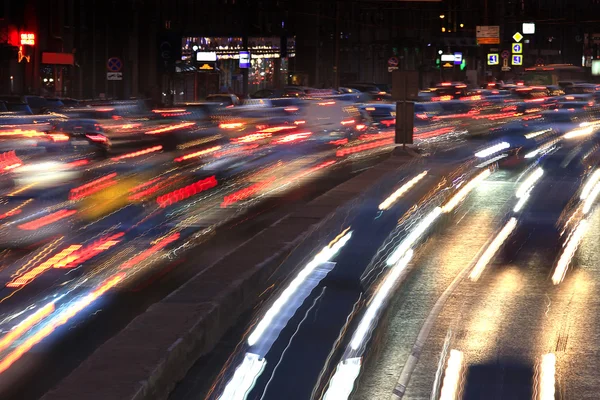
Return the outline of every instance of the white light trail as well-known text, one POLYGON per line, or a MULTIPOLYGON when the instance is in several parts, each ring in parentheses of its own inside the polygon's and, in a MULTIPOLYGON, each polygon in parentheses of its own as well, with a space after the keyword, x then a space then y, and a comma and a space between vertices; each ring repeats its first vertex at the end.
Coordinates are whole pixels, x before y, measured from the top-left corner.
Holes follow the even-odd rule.
POLYGON ((590 177, 584 186, 584 187, 580 196, 580 200, 585 200, 590 194, 594 188, 597 183, 600 182, 600 170, 596 170, 590 177))
POLYGON ((480 164, 476 165, 477 168, 483 168, 488 166, 504 158, 508 157, 508 154, 501 154, 480 164))
POLYGON ((502 142, 482 150, 475 153, 475 156, 479 158, 485 158, 496 153, 511 147, 510 146, 509 142, 502 142))
POLYGON ((524 135, 524 137, 527 139, 531 139, 541 135, 547 132, 551 131, 551 129, 547 129, 543 130, 529 133, 524 135))
POLYGON ((526 194, 528 194, 535 184, 542 176, 544 172, 542 168, 538 167, 531 173, 519 187, 516 193, 516 197, 519 198, 523 197, 526 194))
POLYGON ((361 369, 362 358, 358 357, 344 360, 339 363, 322 400, 344 400, 348 399, 354 387, 354 383, 361 369))
POLYGON ((437 207, 432 211, 431 211, 401 243, 386 261, 387 266, 392 266, 397 263, 400 259, 414 244, 435 221, 442 213, 441 207, 437 207))
POLYGON ((556 362, 556 357, 554 353, 543 354, 540 365, 539 390, 539 400, 555 400, 555 384, 556 362))
POLYGON ((523 207, 526 203, 529 198, 529 193, 527 193, 521 197, 515 206, 513 210, 515 212, 519 212, 523 207))
POLYGON ((484 252, 477 262, 475 266, 469 275, 469 278, 473 281, 477 281, 485 268, 512 232, 517 226, 517 220, 513 216, 506 224, 490 244, 484 252))
POLYGON ((353 335, 350 345, 353 350, 358 350, 362 345, 369 330, 373 325, 379 311, 386 300, 401 274, 405 269, 413 255, 413 251, 411 248, 401 260, 390 270, 373 298, 353 335))
POLYGON ((462 187, 442 208, 442 212, 447 213, 452 211, 459 203, 463 201, 466 196, 484 180, 491 175, 490 169, 486 169, 479 174, 462 187))
POLYGON ((582 220, 577 227, 569 239, 560 257, 553 275, 552 276, 552 281, 554 285, 557 285, 563 281, 570 263, 576 251, 578 246, 584 235, 588 227, 588 223, 587 220, 582 220))
POLYGON ((443 382, 440 394, 439 400, 455 400, 458 394, 460 381, 464 358, 463 353, 455 349, 451 349, 447 365, 445 370, 443 382))
POLYGON ((254 386, 257 379, 265 368, 266 363, 266 359, 252 353, 246 353, 243 361, 237 368, 231 380, 227 384, 223 392, 217 400, 244 400, 250 391, 254 386))
POLYGON ((300 272, 291 282, 289 285, 281 294, 264 315, 248 338, 248 346, 254 345, 268 328, 273 320, 305 280, 312 272, 316 267, 323 263, 330 261, 351 238, 353 232, 348 232, 332 245, 324 247, 300 272))
POLYGON ((600 193, 600 182, 598 182, 590 193, 588 197, 585 199, 583 207, 583 213, 586 214, 590 211, 596 199, 600 193))
POLYGON ((398 189, 382 202, 379 206, 379 210, 386 210, 390 208, 399 198, 407 192, 417 183, 427 175, 428 171, 424 171, 407 182, 398 189))
POLYGON ((591 126, 585 126, 587 127, 583 127, 575 129, 574 129, 566 133, 564 136, 565 139, 570 139, 577 138, 590 135, 594 132, 594 128, 591 126))

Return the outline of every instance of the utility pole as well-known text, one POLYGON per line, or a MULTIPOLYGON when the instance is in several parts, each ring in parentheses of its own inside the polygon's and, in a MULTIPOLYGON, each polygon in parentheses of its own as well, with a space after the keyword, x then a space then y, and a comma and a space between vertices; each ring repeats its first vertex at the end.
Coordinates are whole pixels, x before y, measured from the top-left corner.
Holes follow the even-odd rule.
POLYGON ((336 12, 335 35, 335 55, 334 78, 334 88, 338 88, 340 85, 340 64, 339 66, 340 60, 340 41, 341 29, 340 31, 341 22, 340 1, 338 0, 336 2, 336 12))

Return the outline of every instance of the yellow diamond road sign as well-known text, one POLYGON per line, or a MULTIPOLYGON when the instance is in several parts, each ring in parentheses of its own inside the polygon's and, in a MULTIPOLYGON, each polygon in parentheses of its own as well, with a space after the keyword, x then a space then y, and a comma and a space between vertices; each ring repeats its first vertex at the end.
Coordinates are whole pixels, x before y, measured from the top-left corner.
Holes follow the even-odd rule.
POLYGON ((521 33, 517 32, 513 35, 513 40, 514 38, 515 42, 519 42, 523 39, 523 35, 521 33))

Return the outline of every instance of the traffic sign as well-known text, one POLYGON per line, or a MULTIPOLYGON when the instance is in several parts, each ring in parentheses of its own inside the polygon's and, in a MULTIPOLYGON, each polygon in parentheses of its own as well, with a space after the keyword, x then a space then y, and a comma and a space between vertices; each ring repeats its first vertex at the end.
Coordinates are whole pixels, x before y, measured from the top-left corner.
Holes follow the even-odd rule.
POLYGON ((399 61, 397 57, 390 57, 388 60, 388 67, 397 67, 399 63, 399 61))
POLYGON ((511 69, 511 68, 508 64, 508 58, 504 58, 503 60, 503 64, 501 68, 502 71, 505 72, 510 71, 511 69))
POLYGON ((522 54, 522 44, 520 43, 513 43, 512 46, 512 53, 515 54, 522 54))
POLYGON ((487 64, 490 65, 498 65, 499 63, 499 55, 496 53, 489 53, 487 56, 487 64))
POLYGON ((112 57, 108 59, 107 64, 107 70, 113 72, 117 72, 121 71, 123 64, 121 60, 117 57, 112 57))
POLYGON ((523 35, 521 33, 517 32, 513 35, 513 40, 514 38, 515 42, 519 42, 523 39, 523 35))
POLYGON ((518 55, 514 54, 512 56, 512 63, 510 64, 518 66, 522 65, 522 55, 518 55))
POLYGON ((123 79, 122 72, 107 72, 107 80, 116 81, 120 81, 123 79))
POLYGON ((501 57, 504 59, 508 59, 510 55, 510 52, 508 50, 504 50, 503 52, 502 50, 501 57))

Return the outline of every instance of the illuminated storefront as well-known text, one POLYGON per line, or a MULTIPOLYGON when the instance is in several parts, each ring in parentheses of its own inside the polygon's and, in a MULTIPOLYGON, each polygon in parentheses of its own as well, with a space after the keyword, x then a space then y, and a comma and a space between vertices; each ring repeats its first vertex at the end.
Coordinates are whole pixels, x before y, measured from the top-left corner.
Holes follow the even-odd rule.
MULTIPOLYGON (((219 73, 219 92, 242 93, 242 71, 239 66, 240 51, 244 50, 241 37, 184 37, 182 45, 182 61, 188 63, 194 63, 198 53, 216 53, 217 57, 216 65, 219 73)), ((248 38, 248 50, 251 56, 251 61, 248 73, 249 81, 249 93, 265 88, 271 88, 283 86, 287 83, 289 64, 289 58, 295 57, 295 38, 287 38, 287 57, 281 58, 281 41, 279 37, 248 38)))

